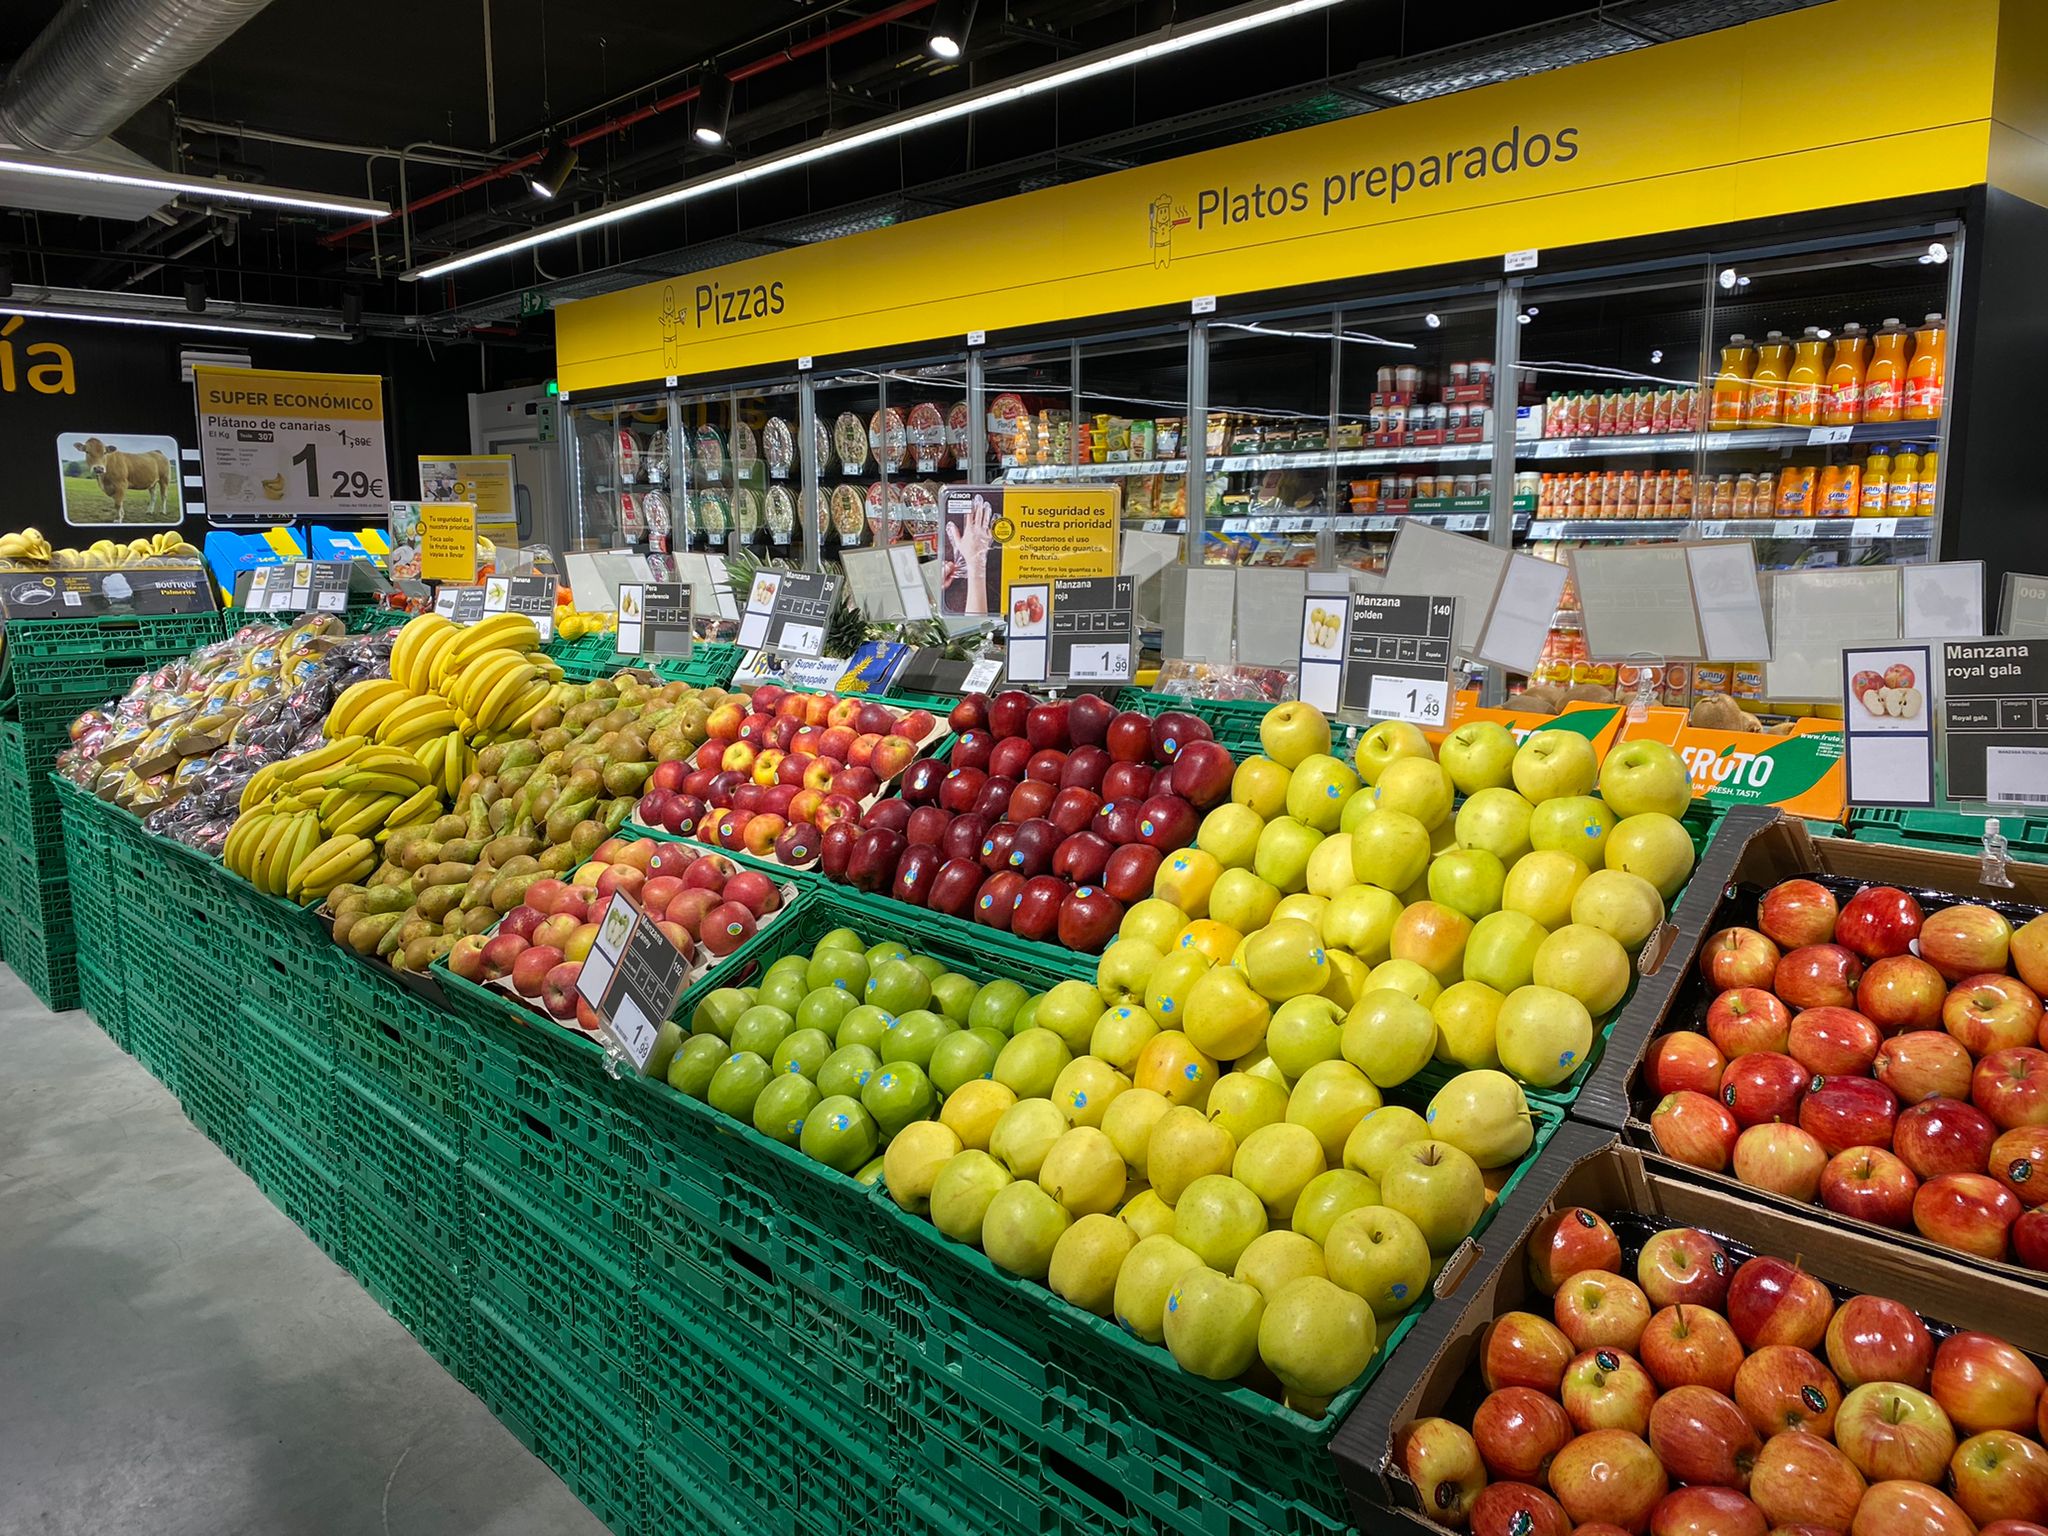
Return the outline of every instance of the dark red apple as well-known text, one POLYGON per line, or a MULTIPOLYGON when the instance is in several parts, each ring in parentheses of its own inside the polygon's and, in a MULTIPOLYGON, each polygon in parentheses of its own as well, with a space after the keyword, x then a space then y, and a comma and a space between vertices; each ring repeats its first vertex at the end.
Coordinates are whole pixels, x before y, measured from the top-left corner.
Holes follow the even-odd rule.
POLYGON ((1888 1087, 1871 1078, 1841 1077, 1818 1079, 1800 1104, 1799 1123, 1831 1156, 1856 1146, 1891 1147, 1898 1109, 1898 1100, 1888 1087))
POLYGON ((1115 849, 1107 840, 1092 832, 1082 831, 1066 837, 1056 848, 1051 865, 1052 872, 1077 885, 1100 882, 1115 849))
POLYGON ((1070 741, 1068 723, 1069 705, 1061 700, 1033 706, 1026 715, 1024 734, 1035 750, 1064 749, 1070 741))
POLYGON ((934 757, 914 761, 904 775, 901 790, 902 796, 913 805, 936 804, 939 785, 948 770, 946 764, 934 757))
POLYGON ((847 861, 846 879, 857 888, 868 893, 880 893, 889 889, 907 845, 899 832, 881 828, 861 830, 847 861))
POLYGON ((1025 775, 1025 769, 1034 751, 1029 742, 1020 736, 997 739, 989 759, 988 770, 992 775, 1020 781, 1025 775))
POLYGON ((1101 804, 1100 797, 1087 788, 1076 786, 1059 790, 1044 814, 1064 834, 1069 836, 1088 828, 1101 804))
POLYGON ((991 777, 984 782, 971 807, 973 813, 982 815, 993 821, 1007 817, 1010 800, 1017 787, 1016 781, 1003 777, 991 777))
POLYGON ((1100 881, 1111 895, 1128 905, 1147 898, 1152 892, 1157 869, 1164 856, 1160 851, 1142 843, 1134 843, 1115 848, 1111 854, 1100 881))
POLYGON ((854 722, 854 729, 863 734, 888 735, 893 733, 898 722, 898 715, 885 705, 875 702, 861 704, 854 722))
POLYGON ((1018 894, 1011 917, 1010 930, 1024 939, 1042 942, 1054 937, 1058 926, 1061 910, 1070 889, 1065 882, 1051 875, 1040 875, 1026 881, 1018 894))
POLYGON ((956 814, 964 814, 971 810, 989 775, 977 768, 955 768, 948 771, 940 782, 938 803, 945 809, 956 814))
POLYGON ((1115 714, 1106 728, 1103 743, 1114 763, 1150 763, 1152 756, 1152 719, 1142 714, 1130 710, 1115 714))
POLYGON ((1098 695, 1090 693, 1077 696, 1068 704, 1067 729, 1069 737, 1076 748, 1087 746, 1100 747, 1104 741, 1109 724, 1115 714, 1114 707, 1098 695))
POLYGON ((1172 763, 1172 780, 1174 792, 1188 800, 1197 810, 1206 809, 1226 799, 1230 792, 1236 765, 1228 750, 1213 740, 1186 743, 1172 763))
POLYGON ((980 693, 971 693, 963 696, 948 716, 948 725, 955 733, 984 728, 988 720, 989 700, 987 695, 980 693))
POLYGON ((983 730, 969 730, 957 738, 947 760, 953 768, 976 768, 986 771, 997 739, 983 730))
POLYGON ((736 771, 726 770, 718 773, 711 779, 706 797, 712 805, 722 808, 733 805, 733 798, 739 789, 750 782, 747 776, 736 771))
POLYGON ((1017 825, 1006 862, 1007 866, 1030 879, 1046 874, 1051 868, 1053 856, 1061 843, 1061 833, 1051 822, 1042 818, 1032 818, 1017 825))
POLYGON ((1076 746, 1069 751, 1059 777, 1058 787, 1063 790, 1074 786, 1098 791, 1105 775, 1111 766, 1107 751, 1098 745, 1076 746))
POLYGON ((1199 825, 1199 819, 1193 807, 1179 796, 1156 794, 1142 804, 1138 829, 1140 840, 1164 852, 1175 851, 1192 843, 1199 825))
POLYGON ((1100 887, 1082 884, 1063 899, 1057 919, 1057 934, 1061 946, 1082 953, 1098 953, 1116 933, 1124 912, 1122 904, 1100 887))
POLYGON ((658 762, 648 780, 647 788, 673 792, 680 789, 683 780, 692 769, 687 759, 675 759, 658 762))
POLYGON ((1753 1051, 1729 1059, 1721 1079, 1720 1097, 1742 1127, 1777 1122, 1798 1123, 1799 1107, 1813 1075, 1791 1056, 1779 1052, 1753 1051))
POLYGON ((896 866, 889 893, 897 900, 916 906, 926 905, 932 884, 944 861, 938 849, 929 845, 912 845, 906 848, 896 866))
POLYGON ((763 787, 749 782, 742 785, 734 791, 730 804, 730 809, 750 814, 760 813, 764 808, 762 802, 763 787))
POLYGON ((857 802, 879 792, 880 780, 871 768, 855 764, 842 769, 834 779, 832 788, 834 794, 843 794, 857 802))
POLYGON ((1118 846, 1142 840, 1139 828, 1142 820, 1142 802, 1131 800, 1106 802, 1099 808, 1091 828, 1118 846))
POLYGON ((1066 754, 1061 750, 1053 748, 1036 750, 1026 764, 1026 778, 1057 787, 1066 764, 1066 754))
POLYGON ((903 830, 907 842, 912 845, 940 846, 947 827, 951 825, 953 817, 942 809, 932 805, 920 805, 909 814, 903 830))
POLYGON ((1051 783, 1035 779, 1026 779, 1013 790, 1006 807, 1006 818, 1012 821, 1020 822, 1045 816, 1058 792, 1051 783))
POLYGON ((1022 876, 1006 870, 987 876, 978 889, 971 908, 971 916, 976 923, 1006 931, 1010 929, 1016 901, 1025 883, 1022 876))
POLYGON ((712 786, 718 776, 718 771, 713 769, 699 769, 693 771, 684 778, 682 789, 686 795, 702 800, 708 800, 712 786))
POLYGON ((828 878, 844 880, 852 851, 861 834, 858 824, 850 820, 841 820, 824 828, 820 838, 820 869, 828 878))
POLYGON ((1773 991, 1794 1010, 1826 1006, 1853 1007, 1856 987, 1862 975, 1862 961, 1848 949, 1830 942, 1798 947, 1784 954, 1774 970, 1773 991))
POLYGON ((649 789, 640 798, 633 811, 633 818, 643 826, 665 828, 676 794, 669 790, 649 789))
POLYGON ((1150 764, 1142 762, 1119 762, 1112 763, 1105 771, 1098 791, 1104 800, 1142 800, 1149 797, 1156 773, 1150 764))
POLYGON ((940 845, 949 860, 978 860, 988 827, 993 824, 987 817, 971 813, 954 817, 945 830, 940 845))
POLYGON ((930 910, 963 919, 971 915, 975 896, 985 877, 979 865, 966 859, 951 859, 945 861, 931 878, 925 904, 930 910))
POLYGON ((1866 962, 1908 954, 1924 920, 1922 909, 1914 897, 1891 886, 1875 885, 1860 888, 1836 917, 1833 941, 1851 950, 1866 962))
POLYGON ((1191 714, 1180 711, 1167 711, 1152 719, 1150 731, 1151 756, 1158 763, 1172 763, 1182 747, 1194 741, 1213 739, 1213 731, 1206 722, 1191 714))
POLYGON ((789 825, 777 840, 774 853, 779 862, 792 867, 807 867, 818 859, 823 835, 814 827, 804 823, 789 825))
POLYGON ((1009 857, 1017 832, 1017 825, 1006 821, 996 823, 989 828, 982 842, 978 856, 983 867, 993 873, 1010 868, 1009 857))
POLYGON ((1029 694, 1016 690, 1008 690, 993 696, 988 707, 989 728, 996 737, 1018 737, 1023 735, 1026 720, 1035 703, 1029 694))
POLYGON ((910 807, 898 798, 879 801, 870 808, 860 820, 864 829, 881 829, 899 833, 906 831, 912 812, 910 807))

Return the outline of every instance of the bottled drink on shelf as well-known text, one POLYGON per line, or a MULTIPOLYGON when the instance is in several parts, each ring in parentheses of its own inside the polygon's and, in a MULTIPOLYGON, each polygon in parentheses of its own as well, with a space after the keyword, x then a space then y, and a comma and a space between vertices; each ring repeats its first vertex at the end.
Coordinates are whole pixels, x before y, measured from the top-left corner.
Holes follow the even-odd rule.
POLYGON ((1793 361, 1787 377, 1783 418, 1786 425, 1811 427, 1819 422, 1822 390, 1828 366, 1828 344, 1815 327, 1806 327, 1795 347, 1793 361))
POLYGON ((1772 330, 1758 347, 1755 368, 1751 374, 1744 412, 1744 425, 1757 427, 1774 427, 1783 423, 1787 384, 1793 355, 1793 346, 1780 331, 1772 330))
POLYGON ((1779 476, 1776 512, 1778 516, 1790 518, 1812 518, 1815 514, 1816 469, 1813 465, 1786 465, 1779 476))
POLYGON ((1882 516, 1886 508, 1892 471, 1892 458, 1888 447, 1880 445, 1874 447, 1866 460, 1861 477, 1860 514, 1868 516, 1882 516))
POLYGON ((1944 357, 1946 330, 1941 314, 1926 315, 1922 326, 1913 333, 1912 357, 1906 373, 1903 415, 1908 420, 1934 420, 1942 414, 1944 390, 1944 357))
POLYGON ((1852 425, 1861 422, 1865 374, 1869 349, 1869 339, 1858 322, 1848 322, 1834 343, 1823 396, 1822 419, 1825 425, 1852 425))
POLYGON ((1872 423, 1889 423, 1899 421, 1903 407, 1909 335, 1897 318, 1887 318, 1873 339, 1873 353, 1865 375, 1863 420, 1872 423))
POLYGON ((1887 489, 1886 515, 1895 516, 1912 513, 1920 460, 1919 452, 1909 447, 1902 447, 1894 454, 1891 478, 1887 489))
POLYGON ((1841 466, 1831 464, 1823 467, 1820 474, 1818 494, 1818 516, 1831 518, 1856 516, 1860 509, 1861 468, 1853 463, 1841 466))
POLYGON ((1737 429, 1743 424, 1751 379, 1756 363, 1756 352, 1742 333, 1734 333, 1721 352, 1721 363, 1713 381, 1710 412, 1710 426, 1715 431, 1737 429))
POLYGON ((1931 449, 1921 455, 1920 462, 1913 486, 1913 512, 1917 515, 1931 515, 1935 510, 1938 475, 1938 452, 1931 449))

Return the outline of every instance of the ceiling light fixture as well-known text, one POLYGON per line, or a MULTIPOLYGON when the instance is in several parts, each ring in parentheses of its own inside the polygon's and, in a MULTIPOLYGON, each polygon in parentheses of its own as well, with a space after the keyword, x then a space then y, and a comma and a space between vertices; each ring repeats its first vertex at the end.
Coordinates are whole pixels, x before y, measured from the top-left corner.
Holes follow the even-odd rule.
POLYGON ((1440 328, 1442 322, 1440 316, 1433 312, 1425 314, 1425 324, 1432 329, 1440 328))
POLYGON ((1736 287, 1738 280, 1737 270, 1731 267, 1721 270, 1718 279, 1719 285, 1725 290, 1731 290, 1736 287))
MULTIPOLYGON (((1066 86, 1341 4, 1344 0, 1257 0, 1252 3, 1040 68, 1003 82, 713 174, 610 205, 588 214, 401 273, 408 281, 436 277, 704 197, 774 174, 821 161, 999 106, 1033 98, 1066 86)), ((698 138, 708 143, 723 141, 723 120, 719 139, 706 139, 707 108, 722 77, 713 76, 699 100, 698 138)), ((723 82, 728 101, 731 82, 723 82)))
POLYGON ((6 303, 0 303, 0 315, 19 316, 34 319, 112 324, 185 331, 233 334, 295 340, 346 339, 345 333, 212 319, 189 319, 173 314, 129 313, 6 303))
POLYGON ((555 138, 550 140, 538 163, 528 171, 527 178, 532 194, 538 198, 551 199, 559 195, 579 161, 579 151, 565 139, 555 138))
POLYGON ((696 116, 693 132, 699 142, 709 146, 720 146, 726 142, 733 96, 732 81, 714 67, 708 75, 701 89, 696 106, 696 116))
POLYGON ((1937 242, 1930 243, 1924 256, 1920 259, 1923 264, 1945 264, 1949 258, 1949 251, 1945 243, 1937 242))
POLYGON ((188 312, 196 315, 205 313, 208 295, 204 280, 196 276, 190 276, 183 280, 182 287, 184 306, 188 312))
POLYGON ((928 34, 926 48, 934 56, 947 62, 961 58, 972 23, 972 6, 969 0, 938 0, 928 34))
POLYGON ((325 212, 354 217, 388 218, 392 211, 385 202, 321 193, 271 189, 242 183, 156 171, 140 172, 81 162, 26 158, 12 150, 0 155, 0 171, 104 185, 143 188, 179 196, 325 212))

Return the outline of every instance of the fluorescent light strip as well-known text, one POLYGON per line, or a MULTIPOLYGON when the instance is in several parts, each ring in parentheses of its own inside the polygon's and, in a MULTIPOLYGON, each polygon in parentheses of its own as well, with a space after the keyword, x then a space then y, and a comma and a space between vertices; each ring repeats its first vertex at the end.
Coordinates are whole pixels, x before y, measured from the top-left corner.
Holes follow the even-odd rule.
POLYGON ((347 339, 346 333, 295 329, 249 323, 197 318, 186 319, 165 315, 41 307, 0 303, 0 314, 42 319, 115 324, 174 330, 224 333, 284 339, 347 339))
POLYGON ((164 173, 131 172, 107 167, 0 156, 0 172, 12 172, 61 180, 156 190, 172 194, 209 197, 222 201, 328 212, 356 217, 387 218, 392 214, 388 203, 310 192, 268 190, 234 182, 164 173))
POLYGON ((735 187, 769 175, 810 164, 1001 105, 1041 95, 1061 87, 1340 4, 1344 0, 1287 0, 1280 4, 1250 8, 1135 46, 1125 45, 1088 55, 984 92, 975 93, 710 176, 605 207, 590 214, 402 273, 406 280, 433 278, 735 187))

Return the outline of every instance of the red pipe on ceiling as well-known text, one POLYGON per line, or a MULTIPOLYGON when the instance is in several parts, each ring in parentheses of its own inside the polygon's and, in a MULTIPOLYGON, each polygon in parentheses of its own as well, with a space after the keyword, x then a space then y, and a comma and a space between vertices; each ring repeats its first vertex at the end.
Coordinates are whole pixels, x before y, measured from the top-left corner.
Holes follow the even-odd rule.
MULTIPOLYGON (((792 61, 820 52, 834 43, 929 9, 937 0, 898 0, 881 10, 836 26, 785 48, 735 66, 726 72, 726 79, 736 83, 764 74, 792 61)), ((617 133, 690 102, 700 96, 702 86, 691 86, 569 136, 566 143, 577 148, 617 133)), ((410 214, 534 166, 542 159, 541 151, 534 151, 486 170, 444 188, 416 197, 393 217, 410 214)), ((321 243, 332 246, 372 227, 379 220, 363 220, 321 236, 321 243)))

